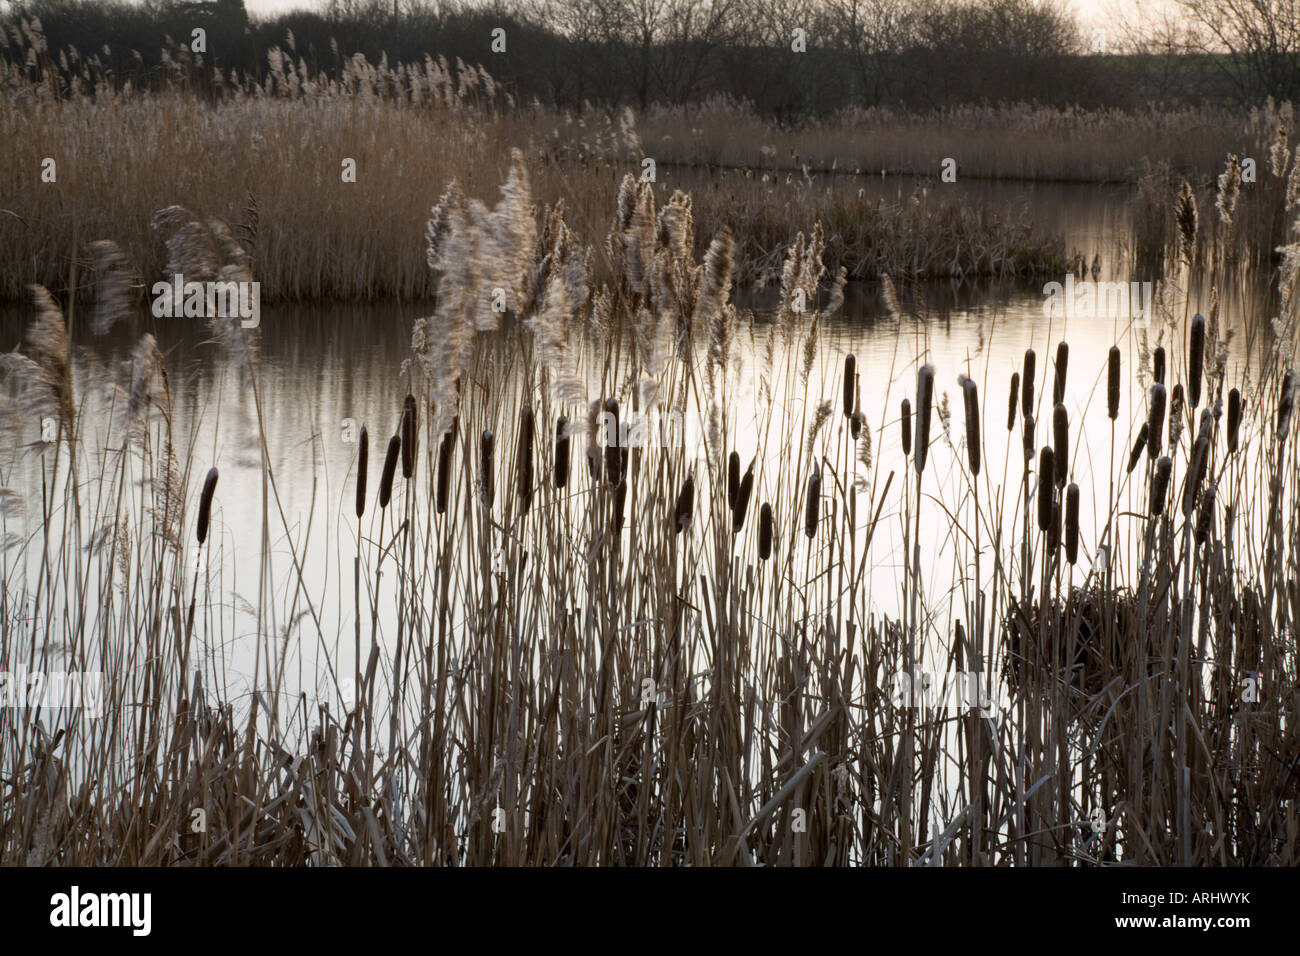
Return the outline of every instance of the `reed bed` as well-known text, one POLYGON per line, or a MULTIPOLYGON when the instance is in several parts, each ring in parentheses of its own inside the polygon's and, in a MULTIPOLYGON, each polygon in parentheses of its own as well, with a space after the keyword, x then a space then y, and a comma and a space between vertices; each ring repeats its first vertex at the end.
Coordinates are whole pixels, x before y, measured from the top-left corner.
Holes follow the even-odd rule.
MULTIPOLYGON (((59 720, 28 707, 0 711, 0 862, 8 864, 311 865, 1295 865, 1297 860, 1296 487, 1300 474, 1294 431, 1297 247, 1278 270, 1278 321, 1256 323, 1255 360, 1231 383, 1218 317, 1176 316, 1160 328, 1169 364, 1124 424, 1111 394, 1147 389, 1150 355, 1087 370, 1059 342, 1049 394, 1032 350, 1018 369, 942 369, 900 340, 900 374, 916 381, 897 413, 851 364, 832 366, 820 330, 842 303, 846 271, 826 269, 827 235, 819 223, 787 244, 776 316, 763 324, 734 307, 736 241, 726 228, 704 236, 698 259, 691 201, 623 179, 602 236, 614 280, 597 280, 593 252, 558 204, 538 208, 524 154, 515 152, 495 206, 454 183, 434 208, 422 254, 438 281, 437 311, 414 324, 408 365, 391 371, 391 421, 366 423, 350 493, 326 504, 351 544, 352 592, 303 572, 318 544, 284 508, 266 430, 257 331, 214 321, 213 341, 236 357, 252 409, 244 442, 261 461, 257 488, 217 480, 208 446, 177 430, 166 362, 147 336, 124 371, 94 365, 94 338, 43 289, 22 351, 9 354, 0 475, 3 529, 0 670, 64 667, 105 673, 103 718, 59 720), (257 567, 228 568, 211 533, 228 495, 261 502, 257 567), (942 708, 899 692, 926 672, 979 675, 1007 706, 942 708), (870 585, 885 524, 897 525, 907 566, 902 614, 878 612, 870 585), (1008 431, 1022 430, 1023 462, 989 460, 984 396, 997 395, 1010 374, 1008 431), (636 416, 673 412, 700 426, 698 447, 666 430, 635 442, 619 437, 636 416), (1080 481, 1079 433, 1110 425, 1111 473, 1080 481), (310 695, 294 683, 287 647, 297 641, 321 647, 324 689, 310 695), (1071 416, 1061 404, 1067 373, 1106 383, 1107 408, 1071 416), (252 674, 239 679, 216 652, 246 626, 255 632, 252 674), (955 581, 927 580, 922 558, 936 529, 959 569, 955 581), (1195 435, 1174 435, 1162 396, 1184 383, 1195 435), (368 431, 392 428, 377 488, 367 488, 368 431), (741 408, 734 391, 746 353, 759 356, 754 406, 741 408), (954 430, 944 385, 960 373, 964 416, 954 430), (950 481, 931 451, 966 443, 950 481), (14 489, 36 456, 39 495, 14 489), (1220 436, 1219 405, 1228 386, 1229 423, 1220 436), (353 604, 336 625, 326 606, 353 604)), ((195 247, 175 243, 168 266, 186 270, 195 247)))

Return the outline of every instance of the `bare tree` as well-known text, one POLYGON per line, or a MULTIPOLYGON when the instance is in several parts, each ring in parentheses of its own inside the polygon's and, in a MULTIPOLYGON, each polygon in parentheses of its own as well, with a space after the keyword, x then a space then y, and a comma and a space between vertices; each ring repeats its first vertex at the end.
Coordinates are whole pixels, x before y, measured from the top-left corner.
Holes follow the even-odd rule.
POLYGON ((1243 101, 1252 102, 1267 96, 1290 100, 1300 91, 1300 4, 1295 0, 1176 0, 1179 6, 1196 26, 1200 45, 1205 52, 1222 55, 1219 61, 1243 101))

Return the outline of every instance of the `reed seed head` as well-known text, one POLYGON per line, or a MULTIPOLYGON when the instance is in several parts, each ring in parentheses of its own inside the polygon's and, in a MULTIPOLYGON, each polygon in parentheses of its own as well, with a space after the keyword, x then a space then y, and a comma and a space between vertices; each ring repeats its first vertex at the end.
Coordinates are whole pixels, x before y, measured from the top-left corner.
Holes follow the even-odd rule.
POLYGON ((1205 354, 1206 322, 1204 315, 1198 314, 1191 320, 1188 363, 1188 397, 1192 408, 1199 407, 1202 387, 1202 378, 1205 354))
POLYGON ((360 433, 359 443, 355 503, 355 512, 358 519, 364 515, 367 480, 368 460, 368 430, 363 426, 360 433))
POLYGON ((1111 346, 1108 355, 1108 380, 1107 397, 1108 417, 1113 421, 1117 419, 1119 411, 1120 390, 1121 354, 1118 346, 1111 346))
POLYGON ((381 476, 379 496, 380 508, 386 508, 391 500, 393 480, 396 472, 401 448, 401 440, 400 435, 394 435, 390 439, 381 476))
POLYGON ((197 540, 200 545, 205 543, 209 527, 212 502, 219 475, 217 468, 213 467, 208 470, 201 492, 197 524, 197 540))

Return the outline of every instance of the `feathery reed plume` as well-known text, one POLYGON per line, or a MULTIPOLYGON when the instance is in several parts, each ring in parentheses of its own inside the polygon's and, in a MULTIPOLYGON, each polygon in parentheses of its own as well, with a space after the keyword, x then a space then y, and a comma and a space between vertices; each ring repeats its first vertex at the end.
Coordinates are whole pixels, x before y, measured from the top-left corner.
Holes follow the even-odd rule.
POLYGON ((1014 428, 1015 417, 1018 403, 1020 386, 1020 377, 1018 372, 1013 372, 1011 378, 1007 420, 1007 430, 1010 431, 1014 428))
POLYGON ((1130 452, 1126 471, 1127 475, 1132 473, 1141 457, 1143 450, 1147 447, 1149 431, 1149 423, 1143 422, 1137 434, 1130 452))
POLYGON ((733 512, 733 533, 738 533, 743 527, 752 492, 754 481, 753 463, 751 462, 740 483, 733 512))
POLYGON ((1176 451, 1180 440, 1184 421, 1185 397, 1183 387, 1181 383, 1174 386, 1170 402, 1169 427, 1168 425, 1169 445, 1171 452, 1176 451))
POLYGON ((1108 358, 1108 376, 1107 399, 1108 417, 1113 421, 1117 419, 1119 409, 1120 391, 1121 354, 1118 346, 1113 346, 1109 349, 1108 358))
POLYGON ((1035 437, 1035 423, 1033 415, 1031 414, 1024 417, 1022 433, 1022 437, 1024 457, 1026 462, 1032 462, 1034 457, 1036 444, 1035 437))
POLYGON ((494 493, 494 459, 495 437, 491 429, 487 429, 481 433, 479 455, 479 497, 484 507, 490 511, 493 505, 494 493))
POLYGON ((1029 417, 1032 413, 1036 368, 1036 352, 1032 349, 1026 349, 1024 356, 1023 365, 1021 407, 1023 416, 1029 417))
POLYGON ((1167 456, 1161 456, 1156 463, 1155 471, 1153 476, 1149 506, 1149 515, 1154 518, 1164 514, 1166 498, 1172 476, 1172 459, 1167 456))
POLYGON ((1079 538, 1079 515, 1080 493, 1078 485, 1071 482, 1066 490, 1066 505, 1064 521, 1065 537, 1065 546, 1067 561, 1072 565, 1077 563, 1079 538))
POLYGON ((917 386, 916 425, 916 452, 914 458, 915 469, 918 475, 924 472, 928 451, 933 396, 934 370, 933 366, 927 362, 918 372, 917 386))
POLYGON ((368 430, 363 426, 359 438, 358 463, 356 485, 355 510, 358 519, 364 515, 367 479, 368 459, 368 430))
POLYGON ((1215 500, 1217 493, 1217 485, 1211 484, 1206 489, 1202 497, 1195 530, 1195 540, 1198 545, 1205 545, 1212 526, 1215 500))
POLYGON ((605 400, 604 405, 607 427, 612 426, 606 435, 605 460, 606 481, 616 486, 622 477, 622 467, 625 451, 622 446, 622 433, 619 418, 619 402, 612 397, 605 400))
POLYGON ((1202 434, 1196 440, 1194 445, 1188 474, 1185 480, 1183 492, 1182 511, 1185 516, 1189 515, 1195 506, 1200 486, 1204 478, 1207 466, 1209 451, 1209 439, 1202 434))
POLYGON ((1284 376, 1279 399, 1277 417, 1277 431, 1279 439, 1285 441, 1289 432, 1294 406, 1296 383, 1295 369, 1288 369, 1284 376))
POLYGON ((390 439, 381 476, 379 496, 380 508, 386 508, 391 500, 392 487, 401 448, 401 438, 397 435, 393 435, 390 439))
POLYGON ((1189 346, 1188 367, 1189 380, 1188 385, 1188 397, 1192 408, 1197 408, 1200 403, 1205 350, 1206 330, 1206 321, 1204 315, 1196 314, 1191 321, 1189 346))
POLYGON ((435 496, 436 512, 443 515, 448 508, 451 466, 458 426, 458 418, 453 418, 450 427, 442 436, 439 451, 437 482, 435 496))
POLYGON ((854 413, 856 388, 856 360, 854 355, 851 353, 846 356, 844 363, 844 370, 843 393, 844 398, 843 407, 845 417, 851 419, 854 413))
POLYGON ((1048 532, 1051 521, 1051 514, 1054 501, 1054 487, 1055 471, 1054 454, 1052 448, 1045 445, 1040 451, 1038 477, 1038 520, 1040 531, 1048 532))
POLYGON ((1242 183, 1242 168, 1238 155, 1230 153, 1223 173, 1218 176, 1216 206, 1224 229, 1230 231, 1240 193, 1242 183))
POLYGON ((805 518, 805 533, 810 539, 815 537, 820 515, 820 501, 821 479, 820 467, 812 472, 808 482, 805 518))
POLYGON ((1069 455, 1068 414, 1064 405, 1059 403, 1054 406, 1053 413, 1053 447, 1055 459, 1055 483, 1058 489, 1064 487, 1068 476, 1069 462, 1069 455))
POLYGON ((1153 381, 1157 384, 1164 384, 1165 380, 1166 366, 1166 352, 1164 346, 1159 346, 1154 350, 1153 357, 1153 381))
POLYGON ((1166 387, 1161 383, 1151 385, 1148 422, 1149 427, 1148 436, 1148 458, 1155 459, 1161 455, 1167 392, 1166 387))
POLYGON ((1180 239, 1180 248, 1185 261, 1190 265, 1193 261, 1198 228, 1198 211, 1194 193, 1189 183, 1183 180, 1175 209, 1175 217, 1180 239))
POLYGON ((1068 370, 1069 350, 1068 343, 1063 341, 1058 343, 1054 374, 1054 404, 1062 403, 1064 398, 1068 370))
POLYGON ((205 542, 209 526, 212 501, 218 480, 218 471, 216 467, 212 467, 207 473, 201 493, 197 524, 197 539, 200 546, 205 542))
POLYGON ((771 557, 774 535, 773 513, 770 504, 765 502, 761 507, 760 512, 759 537, 759 559, 766 561, 771 557))
POLYGON ((901 429, 901 437, 903 453, 906 458, 911 452, 912 425, 911 404, 910 399, 904 398, 901 403, 901 415, 900 419, 901 429))
POLYGON ((555 436, 555 454, 554 485, 558 488, 563 488, 567 486, 570 467, 570 451, 571 437, 568 430, 569 420, 567 416, 561 415, 557 420, 555 436))
POLYGON ((963 393, 966 427, 966 437, 969 462, 971 473, 975 476, 979 476, 981 459, 980 452, 980 433, 978 399, 977 387, 972 379, 966 378, 963 383, 963 393))
POLYGON ((413 395, 408 394, 405 399, 400 425, 402 475, 404 479, 410 479, 414 471, 416 434, 416 417, 415 400, 413 395))
POLYGON ((1228 430, 1227 441, 1229 453, 1234 453, 1238 450, 1239 432, 1243 409, 1243 405, 1240 390, 1234 387, 1229 391, 1228 410, 1228 430))
POLYGON ((694 503, 694 474, 692 469, 687 476, 677 499, 675 507, 675 532, 680 533, 688 529, 692 523, 694 503))
POLYGON ((729 456, 728 461, 727 489, 728 495, 728 509, 734 512, 736 508, 740 484, 740 462, 737 451, 732 451, 729 456))
POLYGON ((516 455, 516 489, 520 504, 520 515, 527 514, 530 508, 533 494, 533 453, 535 422, 531 405, 525 404, 520 412, 520 424, 516 455))
POLYGON ((95 256, 94 269, 96 278, 94 310, 92 320, 92 329, 96 335, 105 335, 118 320, 129 315, 136 300, 139 280, 129 260, 116 243, 109 240, 91 242, 90 247, 95 256))

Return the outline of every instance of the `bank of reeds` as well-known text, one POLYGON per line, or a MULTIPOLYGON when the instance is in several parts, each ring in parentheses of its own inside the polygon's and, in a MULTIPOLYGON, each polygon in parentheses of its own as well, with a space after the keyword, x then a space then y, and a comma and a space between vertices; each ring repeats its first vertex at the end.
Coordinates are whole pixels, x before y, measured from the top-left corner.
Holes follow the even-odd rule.
MULTIPOLYGON (((494 207, 452 188, 437 206, 423 254, 439 279, 438 309, 413 329, 410 380, 393 370, 391 439, 375 506, 333 502, 355 538, 353 617, 332 627, 323 610, 337 586, 303 572, 313 547, 282 507, 264 429, 257 348, 238 349, 254 412, 245 442, 261 455, 260 487, 196 486, 211 453, 174 429, 165 362, 142 340, 126 382, 77 358, 60 306, 44 292, 23 352, 4 357, 14 384, 0 460, 4 530, 1 669, 101 669, 107 677, 102 719, 59 721, 28 707, 0 710, 0 862, 12 864, 838 865, 1297 864, 1296 608, 1286 569, 1300 560, 1293 502, 1300 464, 1293 438, 1296 250, 1279 273, 1283 313, 1240 380, 1231 444, 1208 407, 1193 441, 1163 440, 1167 419, 1134 401, 1133 421, 1111 428, 1111 479, 1080 482, 1076 434, 1114 421, 1109 408, 1065 411, 1028 354, 1007 410, 1024 435, 1021 467, 979 453, 990 428, 970 369, 940 370, 901 341, 899 378, 916 377, 916 422, 884 406, 879 387, 812 375, 833 362, 817 331, 841 302, 845 275, 825 270, 827 238, 820 224, 794 238, 780 270, 780 305, 771 323, 754 323, 733 306, 734 240, 726 230, 700 237, 689 201, 623 180, 605 240, 615 279, 598 281, 584 240, 556 206, 534 214, 528 167, 517 152, 494 207), (238 494, 262 509, 261 567, 240 570, 240 608, 219 549, 222 503, 238 494), (909 565, 902 619, 875 610, 870 579, 887 523, 899 524, 909 565), (320 645, 324 690, 300 694, 285 662, 290 641, 320 645), (939 707, 923 674, 978 677, 974 702, 939 707), (670 427, 628 440, 623 424, 673 411, 700 425, 698 446, 670 427), (763 359, 755 399, 742 407, 733 389, 741 340, 763 359), (232 674, 218 650, 249 625, 254 632, 252 673, 232 674), (1114 449, 1145 420, 1153 461, 1117 469, 1114 449), (956 555, 956 581, 924 578, 934 528, 956 555), (39 456, 39 495, 23 499, 10 483, 27 455, 39 456), (965 441, 954 482, 938 475, 932 447, 965 441), (965 428, 950 429, 945 384, 961 373, 965 428), (742 521, 741 500, 759 504, 759 522, 742 521), (1107 531, 1087 541, 1081 510, 1107 531), (511 325, 492 307, 504 289, 511 325), (523 401, 499 383, 526 381, 523 401)), ((1204 377, 1204 405, 1216 409, 1227 379, 1214 320, 1197 349, 1171 324, 1168 384, 1204 377)), ((1076 358, 1070 372, 1126 391, 1143 388, 1144 369, 1084 369, 1076 358)), ((1058 348, 1054 376, 1064 386, 1067 349, 1058 348)))

